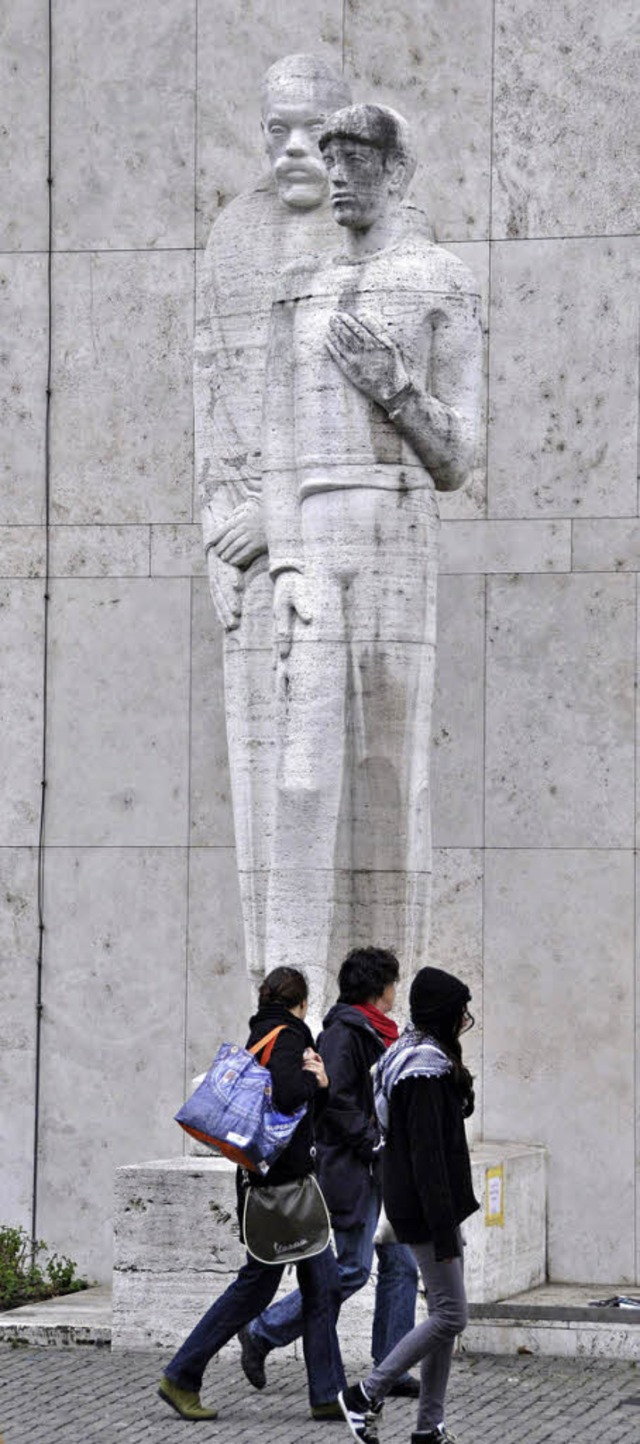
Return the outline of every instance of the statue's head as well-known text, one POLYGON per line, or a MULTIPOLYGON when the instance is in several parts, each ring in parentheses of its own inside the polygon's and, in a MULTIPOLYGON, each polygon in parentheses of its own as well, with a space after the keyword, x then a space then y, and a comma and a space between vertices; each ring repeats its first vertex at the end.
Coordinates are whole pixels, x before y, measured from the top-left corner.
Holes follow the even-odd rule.
POLYGON ((416 157, 408 124, 400 114, 388 107, 366 104, 345 108, 334 113, 320 132, 318 144, 329 178, 331 202, 336 222, 353 230, 365 230, 401 201, 408 188, 416 167, 416 157))
POLYGON ((287 56, 273 65, 264 77, 262 92, 262 125, 266 149, 280 198, 289 208, 303 210, 313 209, 322 203, 328 190, 327 173, 318 149, 318 138, 327 119, 335 111, 351 102, 350 88, 344 78, 318 57, 301 54, 287 56))

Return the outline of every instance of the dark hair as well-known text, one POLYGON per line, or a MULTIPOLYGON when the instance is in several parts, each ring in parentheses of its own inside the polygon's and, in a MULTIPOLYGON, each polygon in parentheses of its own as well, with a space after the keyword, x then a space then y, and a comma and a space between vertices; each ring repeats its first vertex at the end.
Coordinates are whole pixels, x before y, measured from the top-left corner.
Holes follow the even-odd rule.
POLYGON ((259 1006, 262 1007, 270 1003, 277 1002, 290 1009, 294 1008, 303 1002, 308 998, 308 984, 302 972, 295 968, 286 966, 280 966, 272 970, 263 980, 260 987, 258 997, 259 1006))
POLYGON ((468 1118, 474 1113, 475 1097, 473 1076, 463 1061, 459 1030, 461 1018, 464 1008, 459 1008, 455 1015, 443 1016, 439 1021, 432 1024, 428 1032, 436 1038, 452 1061, 454 1071, 453 1075, 461 1102, 463 1117, 468 1118))
POLYGON ((385 164, 392 158, 402 160, 405 171, 403 191, 407 189, 416 169, 417 157, 410 128, 405 118, 391 108, 374 104, 357 104, 337 110, 325 123, 318 139, 318 144, 321 154, 332 140, 356 141, 376 149, 382 154, 385 164))
POLYGON ((364 948, 354 949, 349 953, 341 966, 338 979, 340 992, 340 1001, 350 1004, 362 1004, 381 996, 388 984, 397 982, 400 970, 398 961, 394 954, 387 950, 369 946, 364 948))

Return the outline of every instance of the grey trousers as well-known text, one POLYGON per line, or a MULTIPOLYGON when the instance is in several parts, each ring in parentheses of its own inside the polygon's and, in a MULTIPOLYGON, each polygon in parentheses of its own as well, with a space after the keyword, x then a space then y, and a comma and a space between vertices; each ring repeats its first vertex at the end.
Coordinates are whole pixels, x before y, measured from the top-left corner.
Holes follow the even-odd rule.
POLYGON ((444 1421, 445 1399, 455 1339, 466 1327, 468 1316, 464 1277, 462 1236, 458 1230, 460 1255, 449 1262, 436 1262, 433 1244, 411 1245, 427 1294, 429 1317, 408 1333, 384 1360, 376 1366, 363 1382, 368 1397, 375 1403, 381 1402, 395 1381, 413 1365, 421 1363, 420 1397, 418 1406, 417 1431, 431 1431, 444 1421))

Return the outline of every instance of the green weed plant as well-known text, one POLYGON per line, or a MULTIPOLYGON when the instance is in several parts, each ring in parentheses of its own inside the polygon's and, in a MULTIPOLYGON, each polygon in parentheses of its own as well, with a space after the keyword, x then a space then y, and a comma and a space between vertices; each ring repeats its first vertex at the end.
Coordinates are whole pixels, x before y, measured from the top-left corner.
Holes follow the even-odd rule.
POLYGON ((24 1229, 20 1227, 0 1226, 0 1311, 12 1309, 24 1304, 78 1291, 88 1287, 88 1280, 76 1276, 76 1265, 70 1258, 53 1253, 45 1260, 40 1261, 43 1254, 48 1253, 48 1246, 42 1241, 32 1242, 24 1229))

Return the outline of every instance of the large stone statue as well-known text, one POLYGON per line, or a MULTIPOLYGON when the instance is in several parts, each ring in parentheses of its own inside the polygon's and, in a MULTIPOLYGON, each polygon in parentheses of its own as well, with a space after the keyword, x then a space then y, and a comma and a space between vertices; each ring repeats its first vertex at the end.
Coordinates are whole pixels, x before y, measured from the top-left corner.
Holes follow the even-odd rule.
POLYGON ((333 967, 332 932, 353 942, 374 941, 397 951, 405 980, 427 957, 431 860, 429 764, 430 724, 435 656, 438 511, 435 493, 462 485, 473 462, 477 431, 481 344, 477 286, 460 260, 407 229, 401 203, 415 166, 407 123, 388 108, 365 104, 337 112, 318 138, 330 181, 331 206, 345 241, 344 250, 300 263, 284 273, 274 295, 267 366, 263 436, 262 483, 277 645, 276 700, 277 771, 272 825, 266 932, 266 967, 293 960, 308 973, 312 999, 322 1000, 333 967))
POLYGON ((194 376, 196 459, 211 591, 219 619, 225 631, 225 700, 238 866, 248 971, 255 984, 264 973, 265 900, 270 865, 275 763, 272 583, 268 574, 261 497, 261 421, 267 336, 273 284, 282 268, 298 258, 327 250, 335 244, 335 227, 329 206, 327 174, 316 143, 325 118, 351 100, 348 84, 324 62, 310 55, 290 55, 272 66, 264 79, 261 123, 271 171, 256 188, 231 201, 213 227, 199 277, 194 376))

